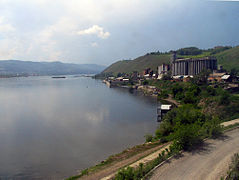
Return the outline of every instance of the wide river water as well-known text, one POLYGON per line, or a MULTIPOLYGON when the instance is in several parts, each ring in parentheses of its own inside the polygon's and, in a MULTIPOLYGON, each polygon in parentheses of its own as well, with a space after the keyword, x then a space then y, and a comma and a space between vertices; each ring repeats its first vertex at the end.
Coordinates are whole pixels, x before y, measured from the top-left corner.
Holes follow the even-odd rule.
POLYGON ((0 179, 63 179, 72 175, 76 175, 78 171, 93 165, 105 159, 110 155, 121 152, 124 149, 144 142, 144 135, 148 133, 153 133, 157 127, 156 116, 156 110, 157 104, 156 100, 142 95, 139 93, 132 93, 128 89, 116 88, 109 88, 100 81, 85 77, 68 76, 64 79, 53 79, 50 77, 38 77, 16 78, 0 79, 0 179))

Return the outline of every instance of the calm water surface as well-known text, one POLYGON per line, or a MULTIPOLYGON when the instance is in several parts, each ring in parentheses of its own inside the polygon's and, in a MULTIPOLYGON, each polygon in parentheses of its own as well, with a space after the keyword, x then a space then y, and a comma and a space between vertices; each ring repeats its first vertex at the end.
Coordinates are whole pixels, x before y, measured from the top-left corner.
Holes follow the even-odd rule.
POLYGON ((50 77, 38 77, 18 78, 0 79, 0 179, 61 179, 76 174, 77 170, 81 170, 103 160, 112 154, 117 153, 128 147, 144 142, 144 135, 155 131, 157 125, 156 120, 156 100, 134 93, 130 93, 127 89, 115 88, 109 88, 100 81, 91 79, 92 78, 68 76, 66 79, 53 79, 50 77))

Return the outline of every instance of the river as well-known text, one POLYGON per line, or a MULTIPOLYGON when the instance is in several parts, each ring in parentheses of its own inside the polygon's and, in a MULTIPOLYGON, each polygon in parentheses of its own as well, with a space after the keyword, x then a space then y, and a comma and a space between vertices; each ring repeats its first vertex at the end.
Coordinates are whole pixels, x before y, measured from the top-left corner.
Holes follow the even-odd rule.
POLYGON ((144 142, 144 135, 147 133, 153 133, 157 127, 156 116, 156 110, 157 104, 155 99, 143 96, 141 93, 131 92, 127 89, 117 88, 109 88, 100 81, 85 77, 68 76, 64 79, 54 79, 48 76, 30 77, 0 79, 0 179, 62 179, 76 174, 81 170, 97 163, 105 159, 110 155, 121 152, 124 149, 144 142))

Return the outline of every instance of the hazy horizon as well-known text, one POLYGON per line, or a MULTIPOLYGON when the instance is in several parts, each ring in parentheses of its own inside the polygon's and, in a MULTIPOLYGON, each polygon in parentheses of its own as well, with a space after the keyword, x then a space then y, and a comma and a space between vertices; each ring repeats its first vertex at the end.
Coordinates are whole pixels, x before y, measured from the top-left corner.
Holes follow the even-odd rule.
POLYGON ((39 0, 21 0, 17 1, 11 0, 0 0, 0 59, 14 59, 28 61, 45 61, 49 62, 56 61, 60 61, 65 63, 88 64, 110 65, 118 60, 127 59, 133 59, 137 57, 153 51, 167 51, 184 47, 193 46, 205 49, 220 45, 227 46, 234 46, 239 45, 239 38, 236 31, 239 27, 239 3, 236 1, 176 0, 172 3, 165 0, 152 0, 146 1, 134 0, 130 1, 124 0, 119 1, 113 0, 109 1, 105 0, 100 1, 92 0, 59 0, 55 1, 39 0))

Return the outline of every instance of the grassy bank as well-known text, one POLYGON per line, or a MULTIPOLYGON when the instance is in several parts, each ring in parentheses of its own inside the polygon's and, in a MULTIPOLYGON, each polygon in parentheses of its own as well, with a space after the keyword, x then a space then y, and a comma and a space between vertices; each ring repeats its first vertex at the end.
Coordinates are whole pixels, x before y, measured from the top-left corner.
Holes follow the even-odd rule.
POLYGON ((220 179, 231 180, 238 180, 239 178, 239 154, 237 153, 233 155, 229 168, 229 170, 228 170, 226 178, 222 178, 220 179))
POLYGON ((80 174, 75 176, 69 177, 68 180, 72 180, 77 179, 81 177, 86 175, 90 175, 107 168, 119 162, 134 156, 143 152, 154 148, 160 145, 162 143, 158 142, 153 142, 155 143, 146 143, 139 145, 126 149, 120 153, 110 156, 105 160, 96 165, 83 170, 82 170, 80 174))

